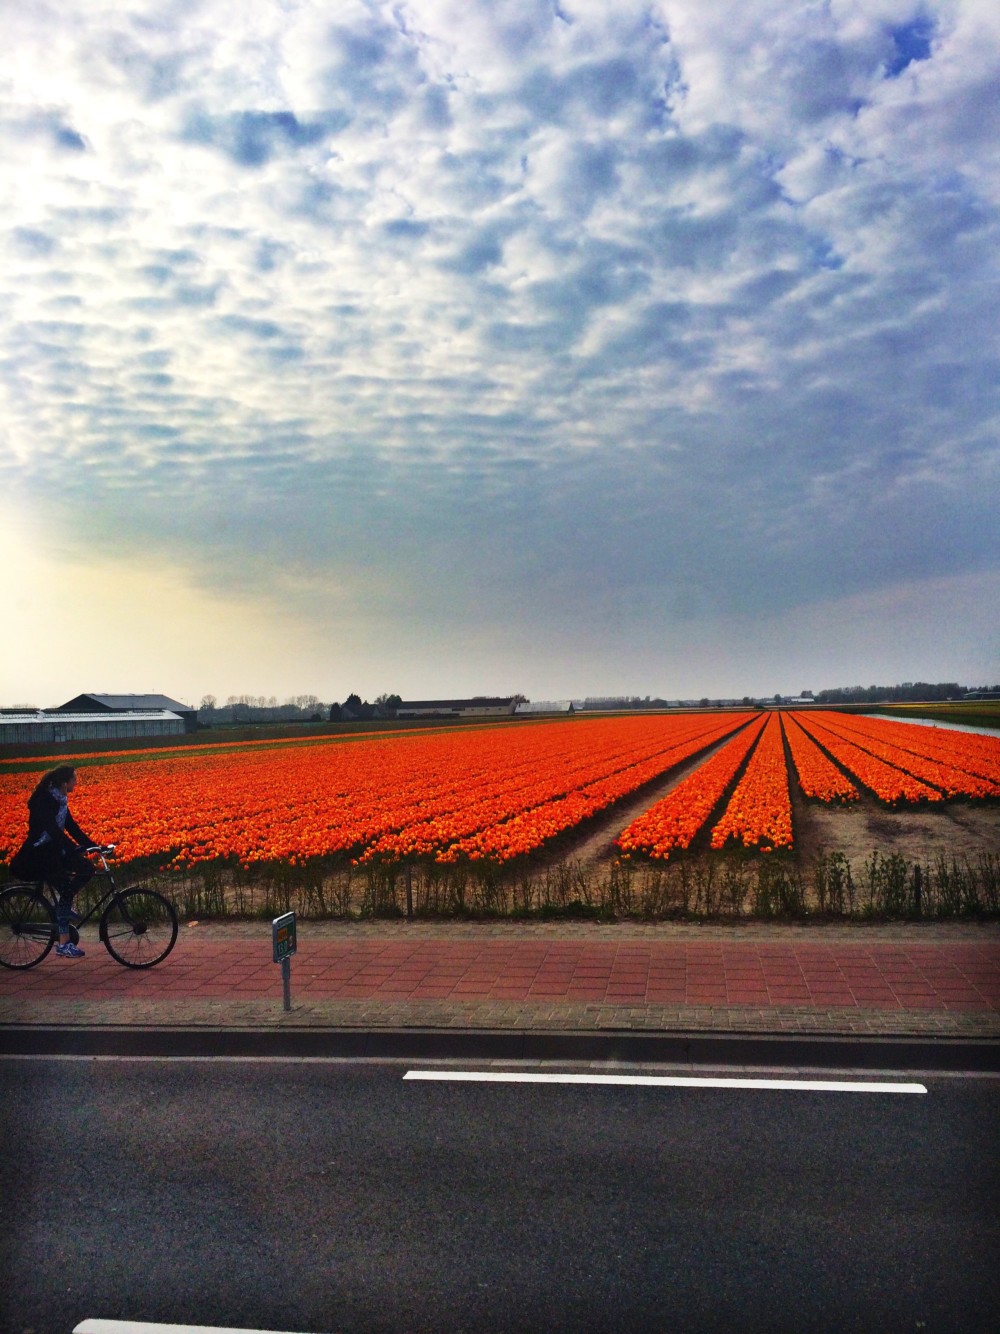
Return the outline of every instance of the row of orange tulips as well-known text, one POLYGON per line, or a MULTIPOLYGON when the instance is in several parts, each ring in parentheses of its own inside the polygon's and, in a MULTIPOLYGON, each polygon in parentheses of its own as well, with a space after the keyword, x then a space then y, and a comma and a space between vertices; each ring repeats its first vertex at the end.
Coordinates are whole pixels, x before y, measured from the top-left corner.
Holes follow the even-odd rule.
POLYGON ((802 730, 792 714, 784 714, 783 719, 785 734, 801 790, 804 796, 828 803, 853 801, 859 797, 858 789, 829 758, 809 735, 802 730))
POLYGON ((573 827, 729 734, 740 724, 730 720, 724 724, 696 734, 652 760, 632 764, 569 793, 514 815, 509 819, 491 824, 476 835, 462 839, 443 851, 438 860, 455 861, 463 857, 504 861, 539 847, 541 843, 573 827))
POLYGON ((928 754, 925 746, 919 747, 919 731, 927 731, 911 726, 909 731, 918 733, 916 738, 902 738, 910 744, 910 749, 903 749, 897 742, 881 740, 877 729, 845 725, 840 715, 829 712, 817 715, 816 722, 830 733, 857 746, 866 753, 893 766, 936 789, 946 798, 959 796, 979 798, 1000 796, 1000 784, 958 768, 953 764, 928 754))
MULTIPOLYGON (((88 761, 106 761, 128 758, 139 760, 150 757, 160 758, 177 753, 188 755, 210 752, 220 753, 262 748, 276 749, 317 743, 317 736, 306 734, 301 736, 271 737, 233 741, 188 742, 166 745, 152 743, 114 750, 103 750, 44 756, 31 756, 31 764, 45 767, 70 762, 78 764, 88 761)), ((23 771, 25 764, 24 758, 0 759, 0 770, 13 767, 23 771)), ((384 731, 376 732, 352 732, 349 739, 374 735, 393 735, 384 731)))
POLYGON ((618 836, 617 845, 626 854, 636 853, 662 859, 690 845, 718 809, 748 753, 747 766, 711 832, 711 847, 721 848, 731 841, 768 850, 793 846, 792 814, 782 726, 803 795, 827 803, 857 800, 860 792, 849 776, 889 805, 942 801, 947 798, 992 799, 1000 796, 1000 739, 959 732, 944 734, 913 726, 825 711, 770 716, 765 729, 747 728, 618 836))
POLYGON ((760 716, 679 783, 668 795, 631 823, 616 839, 617 846, 625 854, 640 853, 656 859, 667 859, 674 850, 688 848, 718 804, 763 730, 766 719, 760 716))
POLYGON ((890 746, 907 756, 912 755, 934 759, 962 773, 986 780, 995 790, 987 786, 980 791, 966 790, 963 795, 997 795, 1000 790, 1000 738, 956 730, 934 728, 872 717, 827 713, 822 716, 829 726, 834 717, 840 730, 864 747, 868 738, 890 746))
POLYGON ((803 728, 835 761, 846 769, 865 787, 881 800, 891 805, 902 803, 935 802, 942 800, 942 792, 872 753, 823 724, 816 715, 800 715, 799 720, 803 728))
POLYGON ((720 849, 731 839, 748 847, 759 847, 766 851, 793 846, 792 817, 789 785, 780 715, 774 712, 770 717, 753 751, 747 766, 721 818, 712 830, 711 847, 720 849))
POLYGON ((609 749, 595 745, 596 735, 589 737, 588 749, 569 762, 557 751, 514 772, 505 782, 502 769, 478 787, 454 786, 450 805, 428 812, 422 802, 414 811, 416 818, 369 844, 361 860, 386 859, 430 855, 441 861, 454 861, 463 856, 505 859, 533 849, 550 836, 586 817, 583 813, 566 822, 571 810, 593 813, 615 797, 600 802, 593 786, 605 782, 621 796, 694 754, 739 725, 737 719, 705 716, 674 719, 667 729, 660 726, 630 736, 626 745, 615 727, 607 733, 614 741, 609 749))

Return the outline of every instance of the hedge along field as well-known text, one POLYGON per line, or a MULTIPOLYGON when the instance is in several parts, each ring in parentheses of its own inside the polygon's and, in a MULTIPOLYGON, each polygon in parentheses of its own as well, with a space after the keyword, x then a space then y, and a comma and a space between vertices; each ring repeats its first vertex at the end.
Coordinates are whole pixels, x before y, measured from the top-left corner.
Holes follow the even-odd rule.
MULTIPOLYGON (((810 898, 853 912, 850 875, 835 857, 814 868, 811 891, 788 857, 796 846, 790 795, 793 784, 804 799, 833 807, 873 799, 888 807, 936 808, 957 800, 990 805, 1000 797, 1000 740, 824 711, 796 714, 735 711, 565 719, 454 731, 148 753, 83 757, 73 811, 88 833, 119 845, 120 858, 168 877, 193 913, 230 910, 270 913, 294 905, 316 913, 401 910, 403 871, 410 900, 426 911, 534 911, 552 906, 653 914, 730 909, 797 911, 810 898), (545 868, 534 884, 522 871, 534 855, 631 797, 684 764, 694 769, 616 837, 621 860, 607 866, 607 882, 596 890, 568 864, 545 868), (696 873, 682 860, 694 846, 705 864, 696 873), (733 850, 756 861, 732 872, 733 850), (778 853, 766 871, 757 853, 778 853), (719 876, 728 877, 725 895, 715 894, 719 876)), ((24 835, 26 797, 44 766, 23 763, 0 777, 0 856, 9 857, 24 835)), ((975 893, 951 871, 937 875, 945 903, 997 912, 999 858, 978 868, 975 893)), ((900 905, 900 865, 876 859, 879 902, 900 905)), ((933 878, 928 868, 920 882, 927 903, 933 878)))

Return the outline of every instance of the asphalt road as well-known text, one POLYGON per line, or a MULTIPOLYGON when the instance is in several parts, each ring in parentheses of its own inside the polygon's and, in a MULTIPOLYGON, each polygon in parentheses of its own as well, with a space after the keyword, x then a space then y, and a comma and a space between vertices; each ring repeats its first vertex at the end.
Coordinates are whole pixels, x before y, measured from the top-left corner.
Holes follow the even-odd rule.
POLYGON ((0 1328, 7 1334, 67 1334, 85 1316, 310 1331, 812 1331, 993 1331, 1000 1303, 1000 1080, 926 1079, 927 1095, 405 1082, 399 1063, 0 1059, 0 1328))

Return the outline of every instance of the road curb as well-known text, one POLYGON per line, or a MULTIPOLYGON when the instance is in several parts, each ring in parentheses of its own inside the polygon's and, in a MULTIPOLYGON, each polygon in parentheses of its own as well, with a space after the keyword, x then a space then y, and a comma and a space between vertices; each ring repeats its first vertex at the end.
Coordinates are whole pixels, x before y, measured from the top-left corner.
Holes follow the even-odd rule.
POLYGON ((394 1029, 259 1029, 104 1026, 99 1028, 0 1024, 0 1055, 207 1057, 542 1061, 761 1066, 1000 1073, 1000 1039, 934 1038, 685 1032, 657 1033, 617 1030, 584 1033, 534 1030, 394 1029))

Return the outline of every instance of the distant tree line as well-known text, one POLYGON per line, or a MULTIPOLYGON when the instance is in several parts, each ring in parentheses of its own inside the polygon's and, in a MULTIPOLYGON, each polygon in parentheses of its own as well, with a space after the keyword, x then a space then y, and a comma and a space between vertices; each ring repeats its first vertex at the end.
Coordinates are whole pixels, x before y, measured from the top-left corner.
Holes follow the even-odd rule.
POLYGON ((333 703, 329 707, 328 716, 331 721, 365 721, 374 719, 394 717, 402 699, 398 694, 380 694, 373 703, 361 699, 356 693, 351 693, 342 704, 333 703))
MULTIPOLYGON (((398 694, 382 693, 372 703, 353 692, 342 702, 327 703, 310 694, 292 696, 281 702, 274 696, 230 695, 221 705, 214 695, 205 694, 198 708, 198 722, 205 727, 230 724, 359 721, 393 718, 402 701, 398 694)), ((935 683, 915 682, 892 685, 849 686, 820 690, 813 697, 816 703, 827 705, 891 702, 933 702, 960 699, 972 692, 1000 694, 1000 685, 970 687, 954 682, 935 683)), ((661 709, 671 707, 670 700, 648 696, 588 697, 576 705, 585 710, 628 710, 661 709)), ((734 702, 703 698, 698 701, 701 707, 716 707, 734 702)), ((744 695, 742 705, 749 706, 761 702, 744 695)), ((774 695, 775 703, 783 702, 783 696, 774 695)), ((812 693, 804 690, 801 694, 808 699, 812 693)), ((514 696, 520 702, 526 702, 524 696, 514 696)))
POLYGON ((230 695, 222 704, 211 694, 204 695, 197 710, 199 723, 204 726, 251 724, 362 720, 392 717, 402 700, 398 694, 382 694, 372 703, 363 700, 355 693, 350 693, 342 704, 324 702, 314 695, 296 695, 279 702, 275 696, 230 695))
POLYGON ((955 682, 935 683, 915 682, 888 686, 873 685, 865 687, 860 685, 821 690, 815 695, 816 703, 833 704, 890 702, 933 702, 959 699, 971 692, 1000 692, 1000 685, 988 686, 963 686, 955 682))
POLYGON ((206 694, 202 699, 197 710, 199 723, 208 726, 271 722, 319 721, 326 717, 327 705, 314 695, 297 695, 280 702, 273 696, 231 695, 221 705, 214 695, 206 694))

